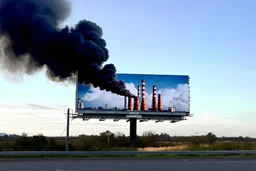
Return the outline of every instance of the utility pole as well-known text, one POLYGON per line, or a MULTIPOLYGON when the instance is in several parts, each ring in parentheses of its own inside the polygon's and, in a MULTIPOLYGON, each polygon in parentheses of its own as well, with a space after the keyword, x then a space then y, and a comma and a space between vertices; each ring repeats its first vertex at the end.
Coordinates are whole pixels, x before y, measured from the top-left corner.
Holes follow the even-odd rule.
POLYGON ((67 122, 66 135, 66 151, 68 151, 69 139, 69 118, 70 110, 68 107, 67 112, 67 122))

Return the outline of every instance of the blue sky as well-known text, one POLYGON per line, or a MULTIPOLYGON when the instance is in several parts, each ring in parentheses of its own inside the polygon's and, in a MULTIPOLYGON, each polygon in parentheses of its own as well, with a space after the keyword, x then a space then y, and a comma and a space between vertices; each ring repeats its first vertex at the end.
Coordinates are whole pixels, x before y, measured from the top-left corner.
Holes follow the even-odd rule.
MULTIPOLYGON (((154 128, 156 132, 166 131, 172 135, 190 135, 195 133, 204 134, 211 131, 220 136, 256 136, 256 128, 254 123, 256 116, 255 97, 256 51, 255 45, 256 41, 255 23, 256 11, 256 0, 218 0, 212 1, 196 0, 192 1, 188 0, 139 0, 122 1, 116 0, 103 1, 99 0, 90 1, 86 0, 72 0, 72 11, 70 16, 62 25, 73 25, 84 18, 95 22, 103 28, 103 36, 106 41, 110 56, 108 63, 114 63, 118 73, 190 75, 191 111, 195 115, 186 121, 174 124, 166 123, 157 124, 153 123, 144 123, 138 126, 138 133, 154 128)), ((31 76, 11 76, 2 71, 0 81, 1 95, 0 99, 1 109, 0 123, 2 132, 17 133, 26 132, 30 134, 42 133, 48 135, 59 135, 65 127, 65 119, 64 114, 67 106, 74 109, 75 103, 75 85, 56 83, 47 80, 44 71, 31 76), (56 108, 60 110, 48 110, 40 108, 35 109, 30 107, 16 108, 25 104, 34 104, 56 108), (13 104, 12 108, 7 108, 5 104, 13 104)), ((119 131, 129 134, 129 126, 125 121, 117 123, 92 121, 85 123, 80 120, 72 121, 71 136, 84 133, 95 134, 108 129, 114 132, 119 131)))
POLYGON ((184 84, 188 83, 188 76, 176 75, 160 75, 134 74, 133 75, 127 74, 118 74, 117 77, 118 80, 123 80, 127 83, 134 83, 137 88, 138 85, 142 86, 141 79, 145 80, 146 84, 146 92, 151 93, 153 85, 157 85, 157 89, 172 88, 176 88, 178 84, 184 84))

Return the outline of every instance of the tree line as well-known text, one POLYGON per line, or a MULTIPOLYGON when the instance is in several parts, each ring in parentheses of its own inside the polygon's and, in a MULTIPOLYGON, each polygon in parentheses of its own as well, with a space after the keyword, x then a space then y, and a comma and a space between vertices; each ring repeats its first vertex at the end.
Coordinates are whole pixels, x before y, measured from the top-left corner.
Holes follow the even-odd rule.
MULTIPOLYGON (((189 144, 196 148, 200 146, 200 144, 205 144, 212 145, 218 141, 221 142, 225 141, 238 142, 256 142, 256 138, 244 137, 218 137, 214 134, 210 132, 206 135, 194 136, 171 136, 166 133, 157 134, 151 131, 145 131, 141 136, 137 136, 137 148, 152 147, 157 147, 174 146, 178 143, 184 143, 189 144)), ((98 135, 80 135, 76 137, 70 137, 69 150, 78 151, 88 150, 88 151, 111 150, 136 150, 132 147, 130 147, 129 140, 129 136, 126 136, 122 133, 113 133, 107 130, 108 131, 102 132, 98 135)), ((30 151, 28 150, 35 151, 33 150, 39 151, 43 150, 48 151, 65 151, 65 137, 47 137, 41 134, 33 136, 28 136, 24 133, 18 137, 8 136, 0 137, 0 150, 5 151, 30 151)))

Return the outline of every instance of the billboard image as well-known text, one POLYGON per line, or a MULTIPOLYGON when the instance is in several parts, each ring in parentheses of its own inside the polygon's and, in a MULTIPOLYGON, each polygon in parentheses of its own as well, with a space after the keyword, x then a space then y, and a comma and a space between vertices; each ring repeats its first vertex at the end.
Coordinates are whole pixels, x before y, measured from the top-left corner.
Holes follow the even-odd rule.
POLYGON ((109 111, 113 110, 118 111, 131 111, 160 112, 184 112, 188 113, 190 109, 189 104, 189 76, 179 75, 160 75, 138 74, 117 74, 116 80, 121 80, 125 83, 126 89, 130 91, 129 96, 115 94, 110 91, 102 90, 98 87, 96 88, 90 84, 86 85, 77 83, 77 95, 76 100, 77 104, 77 110, 104 110, 109 111))

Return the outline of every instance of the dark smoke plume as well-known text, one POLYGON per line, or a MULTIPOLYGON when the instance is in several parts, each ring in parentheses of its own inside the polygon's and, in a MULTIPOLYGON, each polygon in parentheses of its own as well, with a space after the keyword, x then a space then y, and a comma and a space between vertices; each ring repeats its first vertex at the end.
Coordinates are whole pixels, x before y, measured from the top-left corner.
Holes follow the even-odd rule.
POLYGON ((1 55, 0 60, 9 71, 14 70, 19 70, 19 66, 21 62, 26 68, 20 71, 30 74, 47 65, 47 75, 54 81, 60 81, 68 78, 78 71, 79 75, 79 83, 86 84, 91 84, 95 87, 98 87, 102 90, 107 90, 119 95, 130 96, 134 96, 126 89, 124 81, 116 80, 116 67, 112 64, 108 64, 102 67, 103 63, 107 61, 109 57, 105 41, 102 37, 103 33, 101 28, 95 23, 85 20, 80 21, 74 28, 67 27, 60 29, 58 25, 69 16, 70 10, 70 3, 64 0, 0 0, 0 35, 3 41, 1 43, 5 45, 3 51, 4 55, 1 55))

